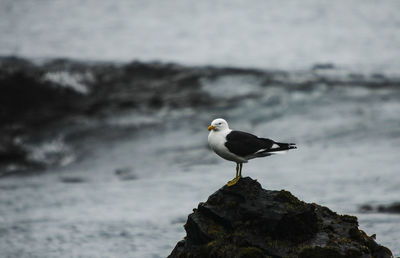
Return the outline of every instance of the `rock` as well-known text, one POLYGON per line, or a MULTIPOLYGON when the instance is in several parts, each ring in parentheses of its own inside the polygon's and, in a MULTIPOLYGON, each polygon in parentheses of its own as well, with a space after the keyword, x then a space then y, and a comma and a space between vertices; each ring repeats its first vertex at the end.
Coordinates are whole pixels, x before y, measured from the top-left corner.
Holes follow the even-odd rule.
POLYGON ((369 204, 364 204, 366 205, 363 205, 360 207, 359 208, 360 211, 363 212, 373 212, 375 210, 373 206, 369 204))
POLYGON ((115 175, 117 175, 120 179, 121 180, 126 181, 130 180, 134 180, 138 179, 138 176, 131 167, 123 167, 115 169, 115 175))
POLYGON ((378 210, 379 212, 388 213, 400 213, 400 202, 396 202, 388 205, 380 205, 378 206, 378 210))
POLYGON ((318 63, 314 65, 313 64, 312 70, 327 69, 335 69, 335 68, 334 64, 330 63, 318 63))
POLYGON ((373 206, 369 204, 362 205, 359 209, 361 212, 370 212, 389 213, 400 213, 400 202, 394 202, 394 203, 383 205, 383 204, 375 206, 373 206))
POLYGON ((356 217, 345 215, 339 215, 328 208, 315 204, 310 204, 299 200, 289 192, 284 190, 278 191, 264 190, 256 180, 247 177, 242 179, 235 185, 230 187, 225 186, 210 196, 205 203, 200 203, 193 213, 189 215, 186 224, 184 225, 187 235, 182 241, 178 242, 169 257, 324 257, 392 257, 391 250, 376 243, 373 238, 366 235, 363 231, 358 229, 358 222, 356 217))

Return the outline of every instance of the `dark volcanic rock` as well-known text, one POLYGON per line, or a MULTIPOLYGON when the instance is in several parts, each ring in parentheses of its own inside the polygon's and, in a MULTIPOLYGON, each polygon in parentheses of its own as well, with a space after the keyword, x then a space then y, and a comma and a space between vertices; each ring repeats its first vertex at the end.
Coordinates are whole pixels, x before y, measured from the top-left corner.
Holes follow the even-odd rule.
POLYGON ((391 250, 376 243, 373 238, 366 235, 363 231, 358 229, 357 217, 345 215, 339 215, 326 207, 315 204, 309 204, 301 201, 285 190, 273 191, 262 189, 260 183, 247 177, 241 179, 237 184, 231 187, 225 186, 210 196, 206 203, 200 203, 193 213, 189 215, 185 227, 187 235, 183 241, 179 241, 169 257, 392 257, 391 250))

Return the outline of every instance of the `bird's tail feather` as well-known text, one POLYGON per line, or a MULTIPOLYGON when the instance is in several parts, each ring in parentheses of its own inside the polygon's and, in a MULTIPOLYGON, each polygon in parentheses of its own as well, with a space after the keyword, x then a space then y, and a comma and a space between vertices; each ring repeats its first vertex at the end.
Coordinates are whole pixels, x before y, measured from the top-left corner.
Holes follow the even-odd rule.
POLYGON ((281 143, 275 142, 275 144, 279 147, 269 149, 262 152, 266 154, 268 154, 267 153, 271 155, 274 154, 283 154, 287 153, 290 149, 297 149, 297 147, 295 143, 281 143))
POLYGON ((288 150, 291 149, 297 149, 297 147, 295 143, 275 143, 278 144, 280 149, 288 150))

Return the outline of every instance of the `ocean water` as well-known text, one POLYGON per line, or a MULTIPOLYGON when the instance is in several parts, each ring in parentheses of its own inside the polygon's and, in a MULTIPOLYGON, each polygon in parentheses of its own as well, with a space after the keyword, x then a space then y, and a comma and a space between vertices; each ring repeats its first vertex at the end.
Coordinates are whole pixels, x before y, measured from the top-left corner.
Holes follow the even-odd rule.
MULTIPOLYGON (((183 224, 191 210, 234 176, 235 165, 216 156, 207 146, 207 126, 214 117, 226 117, 232 128, 251 132, 280 141, 296 142, 299 148, 287 154, 252 160, 244 166, 243 175, 255 178, 267 189, 287 189, 304 201, 326 205, 335 211, 358 216, 361 228, 368 234, 377 234, 377 241, 393 250, 395 255, 400 254, 399 243, 400 216, 387 214, 363 214, 358 211, 360 205, 390 203, 398 200, 400 185, 397 166, 400 148, 400 91, 398 86, 369 87, 364 85, 329 84, 323 81, 310 83, 306 88, 303 83, 292 84, 299 78, 286 79, 287 86, 271 83, 265 84, 259 74, 232 74, 201 78, 200 93, 207 93, 211 101, 207 104, 177 108, 165 106, 150 112, 135 109, 129 112, 114 113, 107 117, 82 123, 79 130, 72 126, 57 130, 64 137, 57 141, 50 136, 35 148, 34 154, 47 153, 49 149, 62 150, 60 141, 69 148, 65 155, 75 155, 69 161, 48 167, 45 173, 5 177, 0 180, 0 248, 5 257, 65 257, 76 256, 93 257, 104 256, 165 257, 185 234, 183 224), (239 85, 247 85, 243 90, 239 85)), ((183 90, 177 101, 183 101, 191 95, 183 90)))
POLYGON ((45 164, 41 169, 26 168, 21 172, 17 164, 1 169, 0 192, 0 249, 3 257, 166 257, 185 234, 183 227, 189 212, 235 176, 235 164, 218 158, 207 146, 207 127, 214 118, 222 117, 228 120, 231 128, 250 132, 279 141, 296 142, 299 148, 287 154, 252 160, 243 167, 243 175, 255 178, 267 189, 286 189, 304 201, 325 205, 337 212, 358 216, 361 229, 369 235, 377 234, 377 242, 390 248, 396 256, 400 256, 400 216, 396 214, 360 213, 358 208, 364 204, 387 204, 400 200, 400 182, 398 161, 400 156, 400 85, 398 77, 400 54, 399 1, 386 1, 378 4, 372 1, 335 2, 323 4, 317 1, 295 2, 257 1, 252 4, 242 1, 232 1, 220 4, 204 1, 200 3, 141 1, 5 1, 0 2, 0 33, 0 55, 17 55, 42 63, 49 58, 65 57, 83 60, 83 64, 68 63, 64 66, 56 62, 45 64, 39 81, 53 83, 63 89, 70 89, 77 93, 76 107, 91 101, 98 112, 81 112, 69 114, 35 132, 28 131, 12 140, 27 150, 29 160, 45 164), (137 59, 145 61, 178 62, 178 69, 154 63, 145 68, 123 63, 137 59), (111 61, 94 68, 86 61, 111 61), (316 64, 325 64, 325 68, 309 69, 316 64), (218 68, 224 66, 245 68, 241 70, 218 68), (248 70, 251 66, 262 70, 248 70))
POLYGON ((210 1, 191 2, 178 0, 165 2, 155 1, 97 1, 93 0, 81 1, 24 1, 2 0, 0 4, 0 55, 14 55, 39 59, 64 57, 85 60, 130 61, 136 58, 143 61, 158 60, 193 65, 214 65, 292 70, 309 68, 317 63, 330 63, 354 72, 373 73, 399 74, 400 62, 400 54, 398 48, 400 44, 400 19, 398 13, 400 9, 400 2, 391 0, 378 3, 372 0, 364 0, 322 2, 317 0, 295 1, 267 1, 257 0, 250 3, 239 0, 218 2, 210 1))

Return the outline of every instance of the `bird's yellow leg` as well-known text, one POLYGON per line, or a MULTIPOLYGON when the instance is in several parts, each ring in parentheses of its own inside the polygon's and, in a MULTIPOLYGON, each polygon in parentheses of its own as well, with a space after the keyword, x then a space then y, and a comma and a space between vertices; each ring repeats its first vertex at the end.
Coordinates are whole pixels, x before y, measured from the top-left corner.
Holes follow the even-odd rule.
POLYGON ((228 182, 227 185, 228 186, 230 186, 234 185, 239 181, 240 177, 235 177, 235 178, 228 182))
POLYGON ((227 186, 231 186, 235 184, 239 181, 240 177, 241 177, 239 173, 239 163, 237 163, 236 170, 236 177, 227 183, 227 186))

